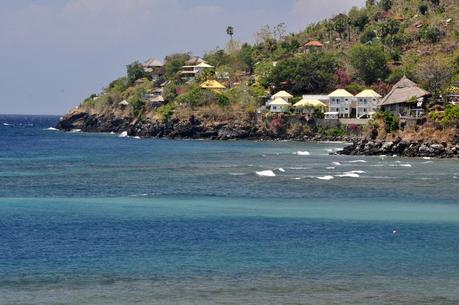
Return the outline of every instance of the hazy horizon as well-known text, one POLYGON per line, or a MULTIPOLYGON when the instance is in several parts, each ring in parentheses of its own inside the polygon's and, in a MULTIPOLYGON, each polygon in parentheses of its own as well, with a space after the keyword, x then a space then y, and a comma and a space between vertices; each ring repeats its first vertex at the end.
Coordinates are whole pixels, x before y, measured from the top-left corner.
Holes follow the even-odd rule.
POLYGON ((235 29, 235 38, 243 42, 252 42, 255 33, 265 24, 274 25, 285 21, 289 32, 297 32, 311 23, 364 4, 364 0, 323 1, 297 0, 278 1, 274 0, 235 1, 213 0, 198 0, 194 1, 174 0, 16 0, 0 4, 0 46, 2 53, 0 60, 0 88, 3 94, 0 103, 0 114, 61 115, 75 106, 92 93, 97 93, 112 80, 125 74, 125 66, 135 60, 143 61, 150 57, 161 59, 168 54, 179 52, 191 52, 197 56, 218 47, 224 47, 227 41, 226 27, 231 24, 235 29))

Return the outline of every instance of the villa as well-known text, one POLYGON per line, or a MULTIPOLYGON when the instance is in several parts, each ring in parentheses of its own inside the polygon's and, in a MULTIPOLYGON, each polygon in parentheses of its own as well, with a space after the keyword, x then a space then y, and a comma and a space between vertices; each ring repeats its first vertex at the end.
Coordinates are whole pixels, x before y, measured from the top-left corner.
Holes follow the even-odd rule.
POLYGON ((291 104, 284 99, 280 97, 278 97, 276 98, 270 102, 268 104, 272 113, 289 113, 290 111, 291 104))
POLYGON ((418 118, 423 115, 424 111, 423 107, 425 99, 430 96, 430 93, 417 86, 417 84, 410 80, 405 75, 399 82, 395 84, 389 94, 383 98, 379 104, 379 107, 384 111, 391 112, 402 117, 418 118))
POLYGON ((363 90, 363 91, 356 95, 356 118, 360 119, 361 118, 368 117, 373 113, 375 112, 381 100, 382 96, 373 90, 369 89, 365 90, 363 90))
POLYGON ((343 89, 338 89, 328 95, 329 101, 329 113, 338 113, 338 117, 349 118, 351 115, 352 108, 352 104, 354 97, 351 93, 343 89))
POLYGON ((145 72, 150 73, 155 77, 156 76, 157 77, 164 73, 164 64, 160 61, 154 58, 151 58, 144 62, 143 67, 145 72))
POLYGON ((207 69, 210 69, 215 68, 205 62, 202 62, 196 65, 189 65, 183 66, 181 71, 180 72, 182 79, 189 80, 191 80, 195 78, 198 74, 207 69))
POLYGON ((311 114, 319 110, 325 111, 324 110, 328 107, 324 103, 319 100, 309 99, 307 99, 303 98, 303 99, 293 105, 298 113, 306 113, 311 114))
POLYGON ((273 95, 272 98, 274 100, 278 98, 282 98, 283 99, 287 102, 289 102, 293 97, 294 96, 289 93, 285 91, 279 91, 279 92, 273 95))

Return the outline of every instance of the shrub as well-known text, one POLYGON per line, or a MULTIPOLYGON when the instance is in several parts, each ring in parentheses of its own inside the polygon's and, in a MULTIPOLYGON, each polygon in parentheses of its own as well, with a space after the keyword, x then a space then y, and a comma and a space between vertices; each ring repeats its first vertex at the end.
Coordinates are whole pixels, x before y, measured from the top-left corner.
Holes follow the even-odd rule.
POLYGON ((423 15, 425 15, 428 11, 428 5, 424 3, 420 5, 419 6, 419 12, 423 15))
POLYGON ((176 101, 180 104, 186 104, 193 108, 193 107, 202 106, 204 103, 205 97, 204 92, 202 89, 198 88, 193 88, 187 92, 177 97, 176 101))
POLYGON ((426 26, 428 27, 424 27, 420 33, 420 37, 424 40, 430 42, 430 43, 434 43, 439 42, 444 34, 442 30, 436 26, 426 26))
POLYGON ((216 100, 219 106, 224 107, 230 105, 230 100, 226 95, 222 94, 217 94, 216 96, 216 100))
POLYGON ((447 105, 445 109, 443 117, 440 121, 441 126, 450 127, 459 126, 459 105, 447 105))
POLYGON ((393 132, 399 129, 399 118, 392 113, 390 112, 379 112, 375 114, 375 119, 382 119, 385 125, 385 130, 388 134, 389 133, 393 132))
POLYGON ((377 35, 372 27, 368 27, 362 34, 360 37, 360 42, 364 44, 371 42, 375 39, 377 35))
POLYGON ((167 121, 171 118, 175 111, 176 107, 174 103, 171 103, 163 105, 162 106, 158 108, 156 112, 162 116, 163 120, 167 121))

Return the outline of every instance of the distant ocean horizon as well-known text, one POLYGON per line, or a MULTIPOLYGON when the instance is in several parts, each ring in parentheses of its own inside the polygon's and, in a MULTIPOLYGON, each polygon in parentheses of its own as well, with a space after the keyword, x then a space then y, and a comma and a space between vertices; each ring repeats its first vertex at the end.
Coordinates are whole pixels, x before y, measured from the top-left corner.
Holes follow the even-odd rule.
POLYGON ((418 158, 344 156, 331 154, 346 145, 341 143, 263 142, 249 141, 178 141, 163 139, 135 139, 118 135, 74 132, 64 133, 54 129, 59 115, 0 115, 0 304, 315 304, 459 304, 459 161, 418 158))

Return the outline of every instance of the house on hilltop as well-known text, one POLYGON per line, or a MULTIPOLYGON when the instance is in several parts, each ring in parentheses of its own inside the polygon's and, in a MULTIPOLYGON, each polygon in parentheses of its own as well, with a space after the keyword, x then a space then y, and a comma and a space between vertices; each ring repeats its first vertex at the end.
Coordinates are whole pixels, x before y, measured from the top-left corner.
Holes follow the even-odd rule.
POLYGON ((312 40, 302 46, 306 52, 312 52, 321 50, 325 47, 324 46, 321 42, 314 40, 312 40))
POLYGON ((191 80, 195 78, 198 74, 207 69, 210 69, 215 68, 204 61, 196 65, 187 65, 183 66, 181 71, 180 72, 182 79, 187 80, 191 80))

